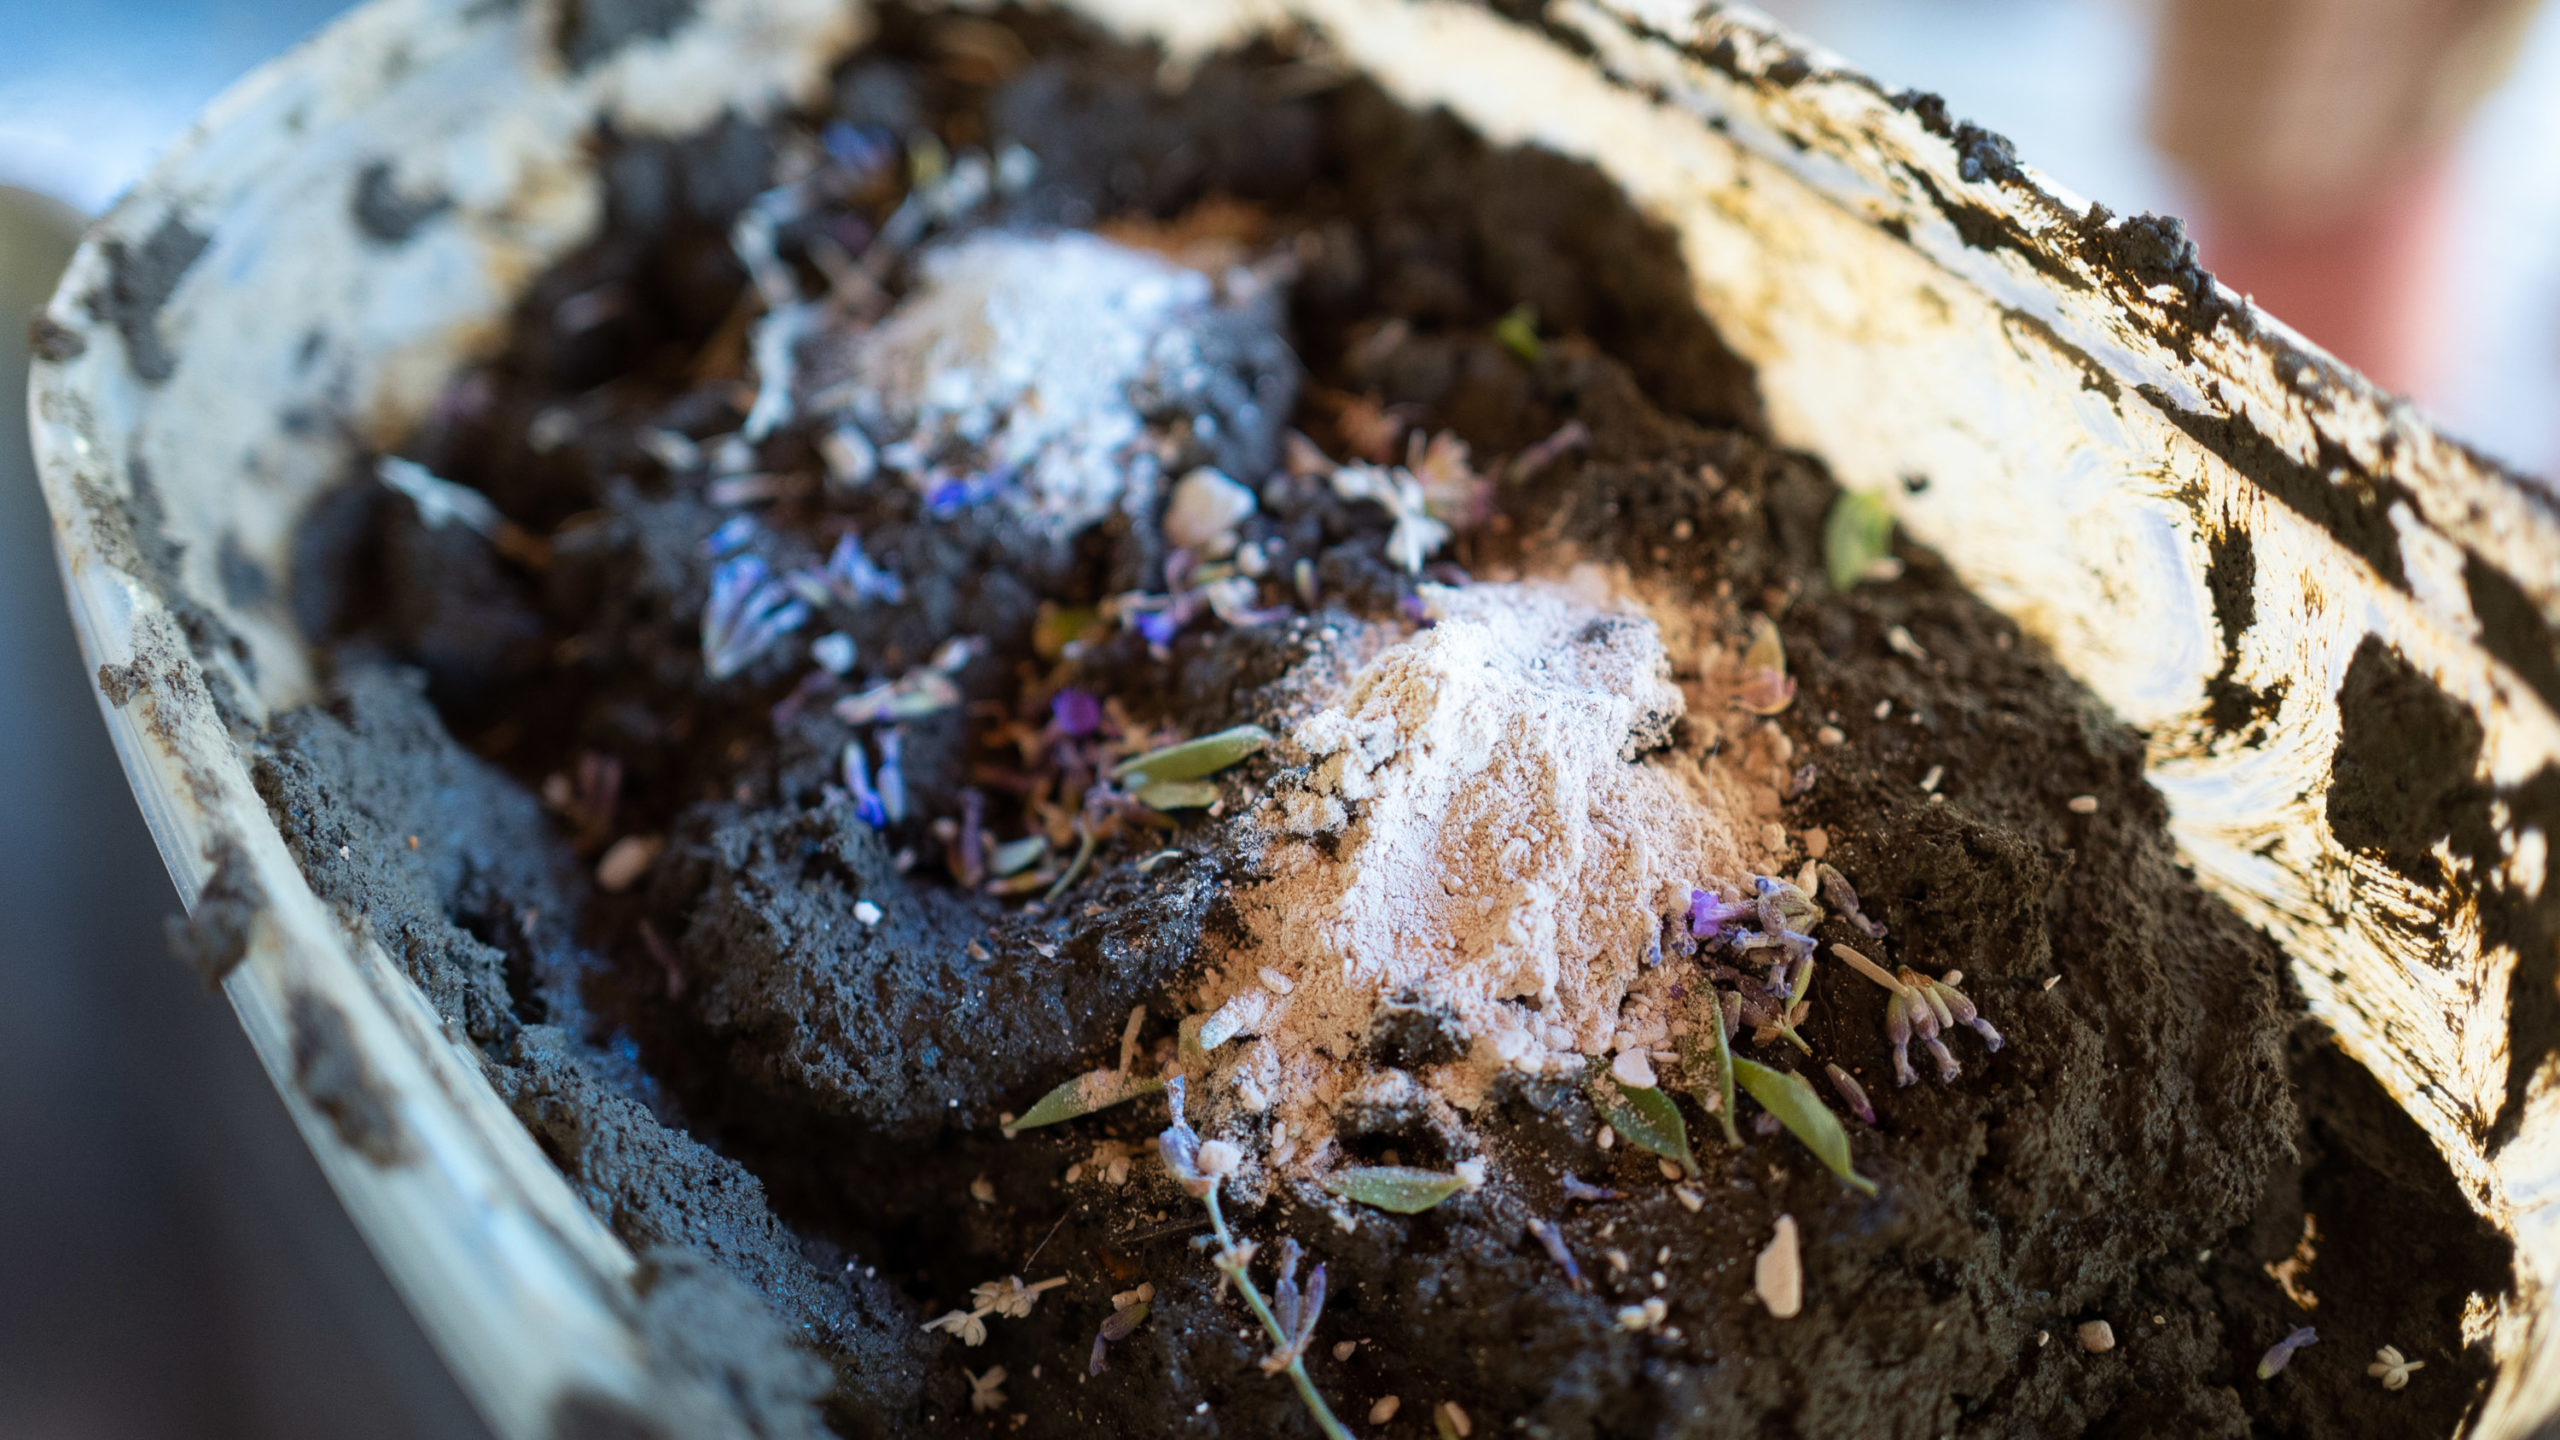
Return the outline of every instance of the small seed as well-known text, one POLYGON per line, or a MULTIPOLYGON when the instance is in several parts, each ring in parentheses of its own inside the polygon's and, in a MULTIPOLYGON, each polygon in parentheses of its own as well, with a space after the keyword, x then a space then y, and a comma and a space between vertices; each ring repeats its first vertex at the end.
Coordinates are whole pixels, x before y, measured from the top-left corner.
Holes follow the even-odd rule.
POLYGON ((1392 1420, 1400 1408, 1400 1398, 1394 1395, 1387 1395, 1376 1401, 1368 1410, 1368 1421, 1374 1425, 1382 1425, 1392 1420))
POLYGON ((1348 1361, 1357 1350, 1357 1342, 1346 1340, 1335 1344, 1332 1348, 1333 1358, 1338 1362, 1348 1361))
POLYGON ((854 907, 854 916, 858 922, 867 927, 876 926, 884 916, 879 906, 869 900, 857 901, 854 907))
POLYGON ((1646 1328, 1648 1321, 1642 1306, 1630 1305, 1617 1310, 1616 1319, 1620 1328, 1630 1331, 1639 1331, 1646 1328))
POLYGON ((1674 1194, 1679 1203, 1689 1212, 1696 1213, 1702 1210, 1704 1201, 1704 1193, 1695 1186, 1683 1184, 1674 1187, 1674 1194))
POLYGON ((1462 1440, 1472 1435, 1472 1422, 1466 1411, 1454 1401, 1445 1401, 1438 1407, 1436 1418, 1444 1427, 1462 1440))
POLYGON ((2106 1320, 2091 1320, 2078 1326, 2077 1335, 2084 1349, 2090 1353, 2106 1353, 2114 1348, 2116 1341, 2111 1325, 2106 1320))
POLYGON ((1684 1173, 1680 1166, 1668 1159, 1658 1161, 1660 1170, 1666 1180, 1678 1181, 1684 1173))
POLYGON ((1610 1150, 1615 1146, 1616 1134, 1613 1127, 1604 1124, 1600 1129, 1597 1138, 1597 1146, 1604 1151, 1610 1150))
POLYGON ((2096 796, 2085 794, 2071 798, 2067 803, 2067 807, 2071 812, 2084 815, 2093 814, 2099 809, 2099 802, 2096 796))
POLYGON ((1943 777, 1944 771, 1943 765, 1932 765, 1919 782, 1919 788, 1928 793, 1934 793, 1943 777))
POLYGON ((1879 701, 1873 712, 1874 718, 1880 721, 1889 718, 1893 707, 1890 698, 1879 701))
POLYGON ((597 885, 608 893, 620 893, 630 888, 654 863, 664 848, 665 842, 661 836, 625 836, 609 848, 598 862, 595 874, 597 885))
POLYGON ((1816 731, 1816 740, 1824 746, 1837 746, 1845 743, 1846 737, 1844 732, 1835 725, 1823 725, 1816 731))
POLYGON ((1201 1174, 1215 1178, 1221 1178, 1233 1174, 1242 1165, 1242 1152, 1236 1145, 1224 1140, 1210 1140, 1200 1145, 1195 1160, 1196 1167, 1201 1174))
POLYGON ((1794 1318, 1802 1309, 1802 1268, 1797 1225, 1790 1214, 1777 1217, 1773 1239, 1755 1258, 1754 1289, 1774 1318, 1794 1318))
POLYGON ((968 1188, 972 1199, 981 1204, 992 1204, 996 1197, 994 1186, 983 1174, 971 1180, 968 1188))
POLYGON ((1275 995, 1286 996, 1294 991, 1294 983, 1289 977, 1268 966, 1259 968, 1258 977, 1263 987, 1275 995))

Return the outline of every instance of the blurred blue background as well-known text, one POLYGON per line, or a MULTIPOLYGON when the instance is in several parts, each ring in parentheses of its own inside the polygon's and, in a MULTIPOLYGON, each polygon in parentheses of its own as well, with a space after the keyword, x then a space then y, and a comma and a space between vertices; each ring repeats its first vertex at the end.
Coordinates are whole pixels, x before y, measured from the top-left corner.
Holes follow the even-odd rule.
MULTIPOLYGON (((25 451, 22 336, 84 213, 101 211, 227 82, 317 28, 339 7, 328 0, 91 0, 48 6, 20 0, 0 28, 0 547, 0 1023, 0 1436, 15 1440, 114 1440, 124 1437, 478 1437, 482 1432, 331 1197, 222 1003, 167 957, 159 929, 175 903, 108 748, 71 636, 25 451)), ((1956 112, 2012 136, 2026 160, 2080 193, 2122 211, 2188 212, 2192 199, 2144 134, 2156 8, 2151 0, 1763 0, 1765 9, 1892 84, 1941 91, 1956 112)), ((2543 5, 2513 70, 2461 135, 2452 170, 2455 240, 2445 290, 2452 359, 2421 399, 2457 432, 2536 474, 2560 474, 2560 4, 2543 5)))

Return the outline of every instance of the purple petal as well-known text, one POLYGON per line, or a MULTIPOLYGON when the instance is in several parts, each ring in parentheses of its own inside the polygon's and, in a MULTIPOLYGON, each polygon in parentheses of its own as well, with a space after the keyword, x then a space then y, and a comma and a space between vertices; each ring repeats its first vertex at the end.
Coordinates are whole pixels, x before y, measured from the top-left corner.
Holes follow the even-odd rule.
POLYGON ((1052 699, 1052 717, 1062 735, 1079 738, 1094 734, 1104 721, 1104 709, 1101 701, 1091 693, 1074 687, 1068 687, 1060 690, 1052 699))

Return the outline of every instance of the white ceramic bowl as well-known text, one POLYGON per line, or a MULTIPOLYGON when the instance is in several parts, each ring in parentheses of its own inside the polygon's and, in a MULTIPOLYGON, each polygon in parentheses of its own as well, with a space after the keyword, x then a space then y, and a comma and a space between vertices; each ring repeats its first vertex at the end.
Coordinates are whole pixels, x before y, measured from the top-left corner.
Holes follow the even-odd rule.
MULTIPOLYGON (((1753 366, 1777 438, 1822 457, 1845 484, 1888 494, 1903 522, 2150 738, 2150 771, 2198 877, 2285 944, 2312 1007, 2432 1135, 2479 1211, 2518 1242, 2519 1292, 2493 1321, 2500 1377, 2472 1433, 2520 1437, 2560 1410, 2552 1287, 2560 1272, 2557 956, 2482 940, 2480 890, 2539 900, 2553 825, 2523 783, 2560 759, 2560 519, 2547 493, 2485 461, 2194 271, 2154 227, 2111 220, 1923 102, 1898 98, 1748 12, 1662 0, 1561 0, 1542 32, 1457 0, 1062 0, 1062 6, 1186 56, 1284 21, 1310 26, 1394 95, 1450 110, 1498 143, 1536 143, 1595 164, 1679 236, 1703 313, 1753 366), (2479 758, 2437 787, 2474 786, 2495 837, 2460 886, 2418 886, 2334 835, 2328 805, 2346 669, 2373 636, 2480 727, 2479 758), (2236 684, 2266 700, 2266 722, 2246 738, 2215 728, 2210 694, 2236 684)), ((667 136, 811 101, 869 25, 855 1, 375 0, 228 92, 87 238, 46 315, 31 396, 36 444, 74 615, 132 784, 179 887, 194 903, 216 852, 236 849, 264 900, 226 992, 350 1212, 499 1435, 540 1436, 562 1394, 646 1395, 623 1246, 577 1201, 398 968, 314 898, 249 783, 237 724, 315 697, 304 647, 278 609, 225 596, 225 549, 282 575, 298 517, 369 448, 397 442, 456 370, 500 344, 514 297, 599 227, 602 185, 582 140, 597 124, 667 136), (294 1017, 341 1013, 347 1048, 410 1142, 383 1164, 296 1085, 294 1017), (358 218, 361 191, 437 200, 392 229, 358 218), (191 644, 185 619, 209 614, 241 643, 191 644)))

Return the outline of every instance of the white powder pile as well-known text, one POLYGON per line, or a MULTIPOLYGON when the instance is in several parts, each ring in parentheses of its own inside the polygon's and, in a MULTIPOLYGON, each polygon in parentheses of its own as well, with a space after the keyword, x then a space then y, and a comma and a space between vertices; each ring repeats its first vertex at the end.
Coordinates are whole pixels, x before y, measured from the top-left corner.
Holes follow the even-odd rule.
POLYGON ((1655 620, 1590 586, 1527 581, 1423 590, 1436 623, 1376 656, 1333 704, 1298 726, 1292 739, 1317 759, 1307 786, 1275 794, 1265 809, 1267 878, 1236 895, 1248 933, 1207 988, 1202 1040, 1213 1048, 1212 1102, 1271 1112, 1279 1127, 1268 1157, 1276 1168, 1312 1175, 1325 1167, 1334 1114, 1347 1103, 1423 1103, 1445 1116, 1474 1107, 1499 1071, 1580 1074, 1588 1056, 1668 1044, 1669 1017, 1657 947, 1668 917, 1685 916, 1693 884, 1735 894, 1748 875, 1772 868, 1752 776, 1732 767, 1712 780, 1691 753, 1660 752, 1685 709, 1655 620), (1463 1057, 1410 1077, 1378 1067, 1366 1043, 1379 1006, 1390 1001, 1452 1015, 1466 1038, 1463 1057))
MULTIPOLYGON (((985 230, 945 244, 920 256, 917 285, 876 327, 830 355, 812 357, 811 388, 844 407, 879 450, 880 460, 929 493, 961 472, 1013 471, 1012 484, 999 492, 1024 518, 1070 533, 1121 509, 1138 514, 1151 505, 1162 476, 1144 411, 1187 396, 1236 387, 1232 378, 1215 375, 1232 343, 1204 342, 1204 333, 1258 326, 1279 347, 1259 309, 1270 298, 1255 291, 1223 297, 1208 275, 1081 231, 1042 235, 985 230)), ((1193 425, 1216 428, 1215 416, 1194 415, 1193 425)))

